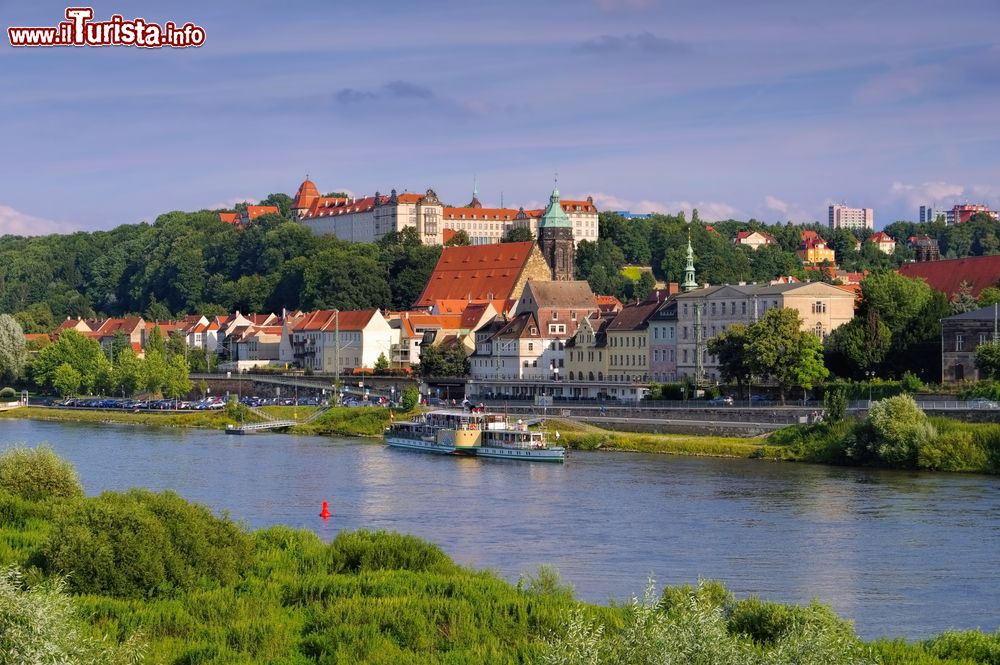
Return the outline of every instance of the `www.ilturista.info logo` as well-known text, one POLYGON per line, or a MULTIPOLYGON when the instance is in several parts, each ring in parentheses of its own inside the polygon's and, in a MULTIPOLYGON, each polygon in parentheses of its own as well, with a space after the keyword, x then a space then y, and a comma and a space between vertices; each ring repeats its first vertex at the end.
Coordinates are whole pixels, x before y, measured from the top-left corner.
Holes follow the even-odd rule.
POLYGON ((204 44, 206 36, 205 28, 188 22, 179 27, 174 21, 161 25, 138 18, 127 20, 116 14, 106 21, 93 21, 94 11, 89 7, 70 7, 65 10, 66 21, 61 21, 56 27, 9 27, 7 31, 11 46, 18 47, 95 46, 133 46, 145 48, 175 48, 198 47, 204 44))

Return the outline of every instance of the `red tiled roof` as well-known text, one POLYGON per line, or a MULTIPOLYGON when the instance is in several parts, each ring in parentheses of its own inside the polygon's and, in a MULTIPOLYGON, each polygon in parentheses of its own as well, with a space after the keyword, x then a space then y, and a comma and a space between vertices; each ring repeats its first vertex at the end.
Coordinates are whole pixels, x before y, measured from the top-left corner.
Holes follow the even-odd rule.
POLYGON ((907 277, 924 279, 932 289, 944 293, 949 297, 959 292, 962 282, 968 282, 971 288, 971 296, 977 297, 982 289, 996 285, 1000 279, 1000 255, 970 257, 959 259, 919 262, 904 264, 897 272, 907 277))
POLYGON ((582 212, 597 213, 597 209, 592 200, 585 200, 581 201, 575 200, 567 200, 565 199, 560 201, 564 211, 568 213, 573 212, 582 212))
POLYGON ((261 206, 247 205, 247 217, 251 221, 265 214, 280 214, 280 209, 276 206, 261 206))
POLYGON ((319 192, 312 180, 306 179, 300 186, 296 194, 292 208, 297 209, 307 208, 312 201, 319 197, 319 192))
POLYGON ((140 355, 144 353, 144 351, 140 343, 136 342, 131 342, 132 349, 136 354, 140 355))
POLYGON ((289 326, 293 331, 332 331, 336 330, 345 331, 360 331, 367 325, 378 310, 373 309, 354 311, 342 311, 338 313, 334 310, 319 310, 307 313, 300 319, 289 326))
POLYGON ((235 212, 220 212, 219 215, 222 222, 229 224, 234 224, 238 223, 238 214, 235 212))
POLYGON ((23 336, 26 342, 35 341, 43 339, 50 339, 49 335, 44 333, 40 334, 24 333, 23 336))
MULTIPOLYGON (((315 199, 304 217, 309 218, 317 218, 362 212, 373 210, 376 202, 374 196, 360 199, 330 198, 319 198, 315 199)), ((390 199, 383 195, 379 202, 384 204, 390 199)))
POLYGON ((738 242, 747 238, 755 234, 762 236, 766 242, 771 243, 775 242, 774 238, 771 234, 761 231, 755 231, 751 230, 749 231, 741 231, 736 234, 735 241, 738 242))
POLYGON ((895 243, 894 239, 883 231, 880 231, 873 234, 869 237, 869 241, 877 244, 880 243, 895 243))
POLYGON ((453 229, 448 228, 444 228, 442 231, 442 243, 447 244, 455 236, 457 232, 453 229))
POLYGON ((424 195, 409 193, 402 194, 398 194, 397 199, 398 203, 419 203, 424 197, 424 195))
MULTIPOLYGON (((56 333, 60 332, 64 330, 74 328, 82 322, 82 319, 72 319, 68 318, 60 324, 56 330, 56 333)), ((89 328, 90 326, 83 322, 89 328)))
POLYGON ((439 300, 506 300, 512 297, 512 292, 535 246, 534 241, 485 245, 449 247, 444 248, 437 264, 425 288, 415 304, 416 307, 427 307, 439 300))
POLYGON ((491 305, 487 303, 472 303, 467 306, 463 312, 461 318, 461 328, 467 330, 471 330, 482 318, 488 309, 492 309, 491 305))
POLYGON ((444 220, 472 220, 495 221, 510 221, 515 219, 518 213, 518 210, 500 208, 444 208, 442 215, 444 220))

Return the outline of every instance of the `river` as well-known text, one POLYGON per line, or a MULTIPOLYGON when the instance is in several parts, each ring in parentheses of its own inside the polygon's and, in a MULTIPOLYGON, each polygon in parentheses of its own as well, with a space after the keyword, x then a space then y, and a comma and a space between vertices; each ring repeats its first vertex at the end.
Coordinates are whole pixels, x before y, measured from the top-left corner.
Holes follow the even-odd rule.
POLYGON ((802 604, 816 597, 856 623, 861 636, 923 638, 950 628, 996 630, 1000 624, 1000 479, 984 476, 891 472, 768 462, 619 453, 573 452, 564 465, 453 458, 389 449, 372 441, 263 434, 239 437, 212 431, 137 428, 5 420, 0 447, 46 443, 75 465, 88 494, 138 487, 173 490, 256 528, 277 524, 310 529, 329 541, 342 529, 387 529, 414 534, 442 546, 460 564, 495 570, 511 581, 545 563, 556 566, 582 599, 602 603, 641 593, 650 575, 662 586, 719 578, 737 595, 758 594, 765 599, 802 604), (334 514, 326 523, 317 516, 324 499, 334 514))

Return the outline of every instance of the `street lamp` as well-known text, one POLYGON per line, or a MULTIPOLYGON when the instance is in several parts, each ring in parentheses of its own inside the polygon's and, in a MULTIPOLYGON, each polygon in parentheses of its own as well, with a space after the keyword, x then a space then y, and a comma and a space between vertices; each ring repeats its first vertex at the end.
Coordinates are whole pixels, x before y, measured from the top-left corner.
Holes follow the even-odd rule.
POLYGON ((752 390, 751 385, 752 379, 752 375, 748 374, 744 377, 747 383, 748 404, 748 408, 752 406, 752 390))
POLYGON ((872 397, 872 381, 874 378, 876 373, 872 370, 868 370, 870 371, 865 371, 865 375, 868 383, 869 391, 868 408, 871 409, 872 397))

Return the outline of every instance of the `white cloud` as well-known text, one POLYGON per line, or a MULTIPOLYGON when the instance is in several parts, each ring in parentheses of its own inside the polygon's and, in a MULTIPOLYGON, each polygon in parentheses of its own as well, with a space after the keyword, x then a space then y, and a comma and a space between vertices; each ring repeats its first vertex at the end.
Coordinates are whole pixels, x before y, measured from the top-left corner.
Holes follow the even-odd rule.
POLYGON ((764 211, 766 211, 764 217, 767 217, 766 212, 772 212, 780 214, 778 221, 791 221, 794 223, 807 223, 814 222, 822 218, 819 215, 822 211, 818 209, 811 211, 806 207, 793 202, 789 202, 770 194, 764 196, 764 211))
POLYGON ((28 215, 8 206, 0 205, 0 235, 9 234, 26 236, 31 235, 42 235, 54 233, 65 233, 77 230, 74 226, 28 215))
POLYGON ((660 213, 675 214, 680 211, 684 211, 689 218, 693 209, 698 209, 700 219, 708 221, 716 221, 734 218, 739 212, 737 208, 724 202, 708 201, 700 201, 694 202, 685 200, 673 201, 658 201, 646 199, 634 200, 625 199, 602 192, 596 192, 581 196, 566 196, 571 199, 592 197, 598 210, 606 211, 627 210, 634 213, 660 213))
POLYGON ((244 203, 256 204, 260 199, 259 197, 251 196, 242 196, 240 197, 233 197, 204 207, 207 210, 223 209, 230 210, 237 204, 244 203))
POLYGON ((949 203, 963 195, 966 191, 966 186, 940 181, 925 182, 920 184, 909 184, 896 181, 890 187, 889 194, 893 199, 905 201, 912 207, 942 203, 949 203))

